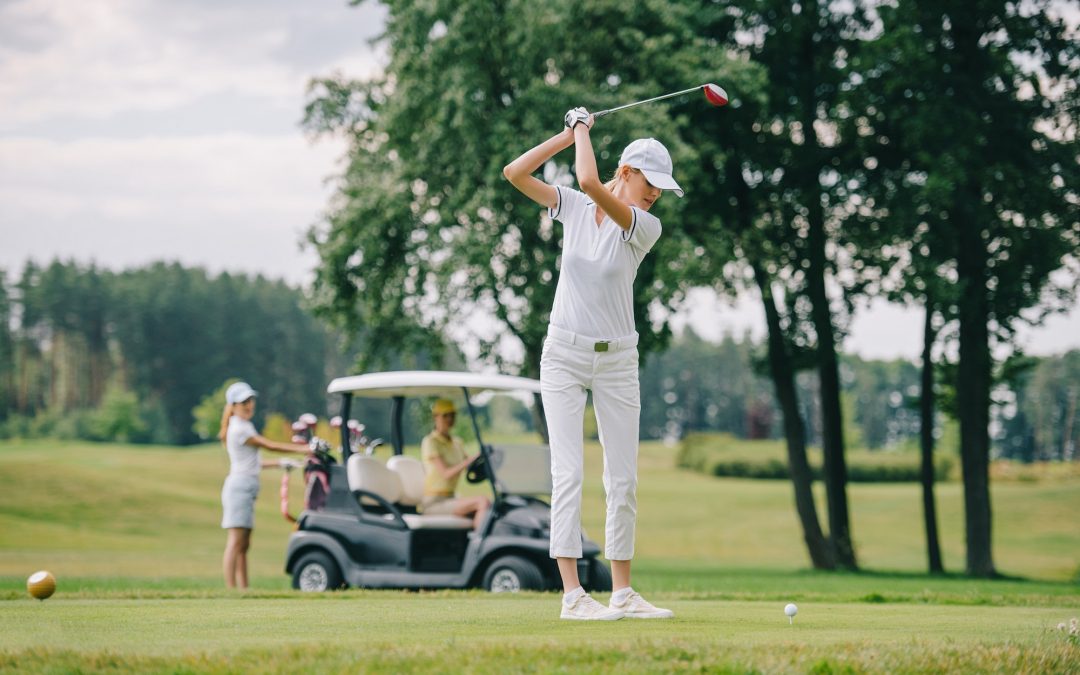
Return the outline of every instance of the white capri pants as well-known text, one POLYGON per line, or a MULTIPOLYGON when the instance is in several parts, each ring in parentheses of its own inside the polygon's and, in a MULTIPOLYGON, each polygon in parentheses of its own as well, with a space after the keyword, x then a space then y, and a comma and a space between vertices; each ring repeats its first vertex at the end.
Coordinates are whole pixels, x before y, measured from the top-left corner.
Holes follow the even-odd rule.
POLYGON ((551 452, 552 498, 550 557, 580 558, 582 554, 581 511, 583 476, 583 428, 587 389, 591 391, 604 457, 603 482, 606 495, 605 557, 610 560, 629 560, 633 557, 636 514, 636 493, 640 406, 637 334, 607 342, 605 351, 597 351, 595 341, 551 326, 542 351, 540 374, 542 400, 548 425, 551 452))

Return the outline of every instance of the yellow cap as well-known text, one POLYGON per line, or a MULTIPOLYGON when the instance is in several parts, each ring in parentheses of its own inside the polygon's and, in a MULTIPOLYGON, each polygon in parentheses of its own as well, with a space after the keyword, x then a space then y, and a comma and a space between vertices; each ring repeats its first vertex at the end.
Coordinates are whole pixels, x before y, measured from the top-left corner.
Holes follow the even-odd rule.
POLYGON ((437 415, 452 413, 457 413, 456 408, 453 402, 447 399, 437 399, 432 406, 432 414, 437 415))

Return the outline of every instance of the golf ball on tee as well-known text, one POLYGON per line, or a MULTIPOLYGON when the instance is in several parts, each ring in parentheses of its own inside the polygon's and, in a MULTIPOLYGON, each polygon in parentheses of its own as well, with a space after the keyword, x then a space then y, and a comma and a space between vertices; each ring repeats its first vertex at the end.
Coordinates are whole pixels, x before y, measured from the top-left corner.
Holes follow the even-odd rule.
POLYGON ((785 606, 784 611, 785 615, 789 618, 789 623, 792 623, 794 617, 797 613, 798 609, 794 603, 789 603, 785 606))

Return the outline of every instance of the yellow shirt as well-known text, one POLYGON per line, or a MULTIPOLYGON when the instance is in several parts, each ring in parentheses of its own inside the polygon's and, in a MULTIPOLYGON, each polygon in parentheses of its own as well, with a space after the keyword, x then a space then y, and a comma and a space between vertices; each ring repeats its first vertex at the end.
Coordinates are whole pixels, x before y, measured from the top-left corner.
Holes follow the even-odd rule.
POLYGON ((448 480, 443 477, 442 473, 434 463, 435 457, 440 458, 446 467, 454 466, 464 461, 467 456, 464 449, 462 440, 456 436, 448 439, 437 432, 433 431, 422 440, 421 447, 421 459, 425 468, 425 496, 453 496, 456 491, 456 486, 460 478, 460 473, 448 480))

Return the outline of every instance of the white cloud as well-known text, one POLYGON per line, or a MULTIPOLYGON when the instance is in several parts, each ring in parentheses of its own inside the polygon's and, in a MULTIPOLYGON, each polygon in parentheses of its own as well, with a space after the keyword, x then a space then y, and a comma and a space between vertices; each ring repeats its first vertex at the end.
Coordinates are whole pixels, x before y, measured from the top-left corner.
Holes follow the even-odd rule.
MULTIPOLYGON (((17 272, 29 257, 43 262, 59 256, 119 269, 163 259, 220 270, 259 272, 295 283, 306 281, 318 261, 312 253, 297 251, 303 232, 319 218, 331 196, 324 180, 335 173, 342 146, 335 143, 308 144, 296 127, 308 79, 338 71, 355 78, 371 77, 386 59, 367 42, 382 30, 384 9, 370 1, 353 8, 343 0, 0 0, 0 268, 17 272)), ((921 313, 879 303, 857 313, 846 347, 865 356, 883 357, 916 355, 921 313)), ((759 301, 748 293, 732 304, 702 289, 692 292, 675 321, 710 339, 747 332, 761 340, 765 329, 759 301)), ((1079 345, 1080 308, 1023 334, 1031 352, 1048 353, 1079 345)))
POLYGON ((272 139, 234 134, 207 137, 59 142, 41 139, 7 139, 0 147, 0 230, 3 243, 0 265, 14 271, 29 257, 43 262, 54 257, 93 260, 107 267, 121 267, 165 259, 221 270, 256 272, 297 282, 305 280, 316 262, 312 253, 298 254, 298 241, 326 206, 329 194, 324 178, 331 173, 342 148, 329 142, 312 146, 300 136, 272 139))
POLYGON ((366 43, 374 31, 370 12, 325 2, 232 6, 228 3, 163 3, 150 0, 21 0, 0 6, 0 42, 0 132, 51 117, 79 116, 99 119, 130 110, 165 110, 220 93, 246 95, 294 105, 298 111, 306 82, 327 64, 348 63, 351 74, 366 76, 378 69, 378 58, 366 43), (297 63, 289 58, 290 51, 302 51, 315 36, 301 32, 309 22, 321 25, 331 22, 353 22, 352 40, 340 40, 336 48, 327 52, 325 63, 297 63))

